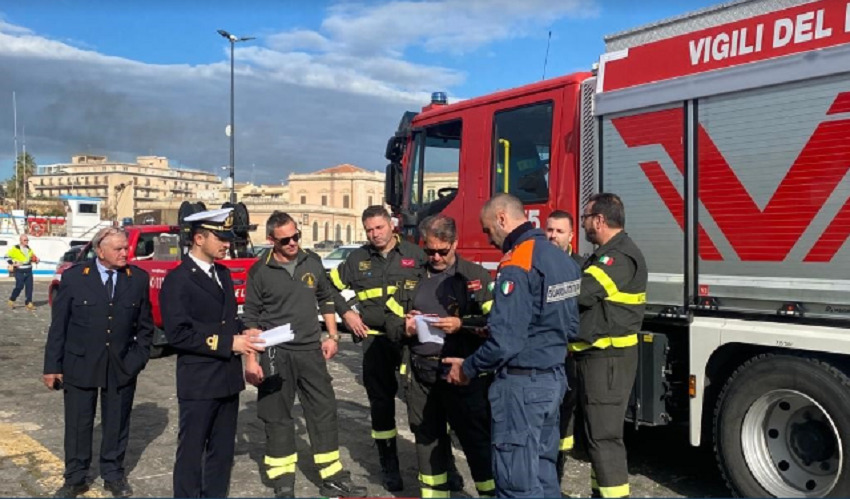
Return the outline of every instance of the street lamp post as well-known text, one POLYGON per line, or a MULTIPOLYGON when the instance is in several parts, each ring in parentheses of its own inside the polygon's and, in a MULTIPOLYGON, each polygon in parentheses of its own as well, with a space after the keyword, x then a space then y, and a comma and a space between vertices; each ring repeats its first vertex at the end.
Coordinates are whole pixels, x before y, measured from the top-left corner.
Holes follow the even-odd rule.
POLYGON ((234 49, 235 43, 254 39, 254 37, 237 37, 224 30, 216 30, 219 34, 230 42, 231 54, 230 60, 231 64, 230 73, 230 121, 229 126, 230 148, 229 174, 231 187, 230 198, 230 202, 236 204, 235 181, 235 123, 234 118, 235 112, 234 107, 234 49))

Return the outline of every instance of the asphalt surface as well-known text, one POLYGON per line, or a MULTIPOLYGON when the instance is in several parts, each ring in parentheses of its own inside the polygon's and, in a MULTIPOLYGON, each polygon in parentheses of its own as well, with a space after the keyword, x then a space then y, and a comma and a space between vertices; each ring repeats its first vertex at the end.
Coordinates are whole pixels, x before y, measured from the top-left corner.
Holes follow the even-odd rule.
MULTIPOLYGON (((35 290, 36 311, 26 311, 20 297, 17 308, 9 310, 6 301, 13 287, 11 281, 4 279, 0 281, 0 474, 0 497, 48 497, 61 485, 63 465, 63 411, 61 394, 46 389, 41 383, 43 351, 51 314, 46 303, 48 281, 37 280, 35 290)), ((137 497, 170 497, 172 490, 172 471, 177 439, 177 404, 174 379, 175 357, 152 360, 139 379, 132 418, 130 439, 125 465, 137 497)), ((628 433, 632 497, 728 497, 729 493, 722 482, 709 449, 693 449, 688 445, 684 429, 668 427, 628 433)), ((340 448, 343 465, 351 471, 354 481, 367 486, 371 497, 392 497, 380 486, 380 469, 376 450, 370 437, 368 404, 361 376, 361 348, 344 335, 338 355, 329 363, 339 405, 340 448)), ((232 497, 269 497, 273 494, 270 484, 262 478, 261 465, 264 452, 264 430, 256 415, 256 390, 251 388, 242 393, 237 436, 236 454, 230 493, 232 497)), ((413 439, 407 425, 405 405, 398 400, 399 446, 405 489, 397 497, 419 497, 413 439)), ((303 418, 297 425, 299 459, 296 487, 298 497, 316 497, 320 480, 313 463, 303 418)), ((562 489, 574 497, 589 497, 589 463, 570 459, 562 489)), ((461 451, 455 449, 456 462, 466 481, 465 491, 452 493, 454 497, 474 497, 474 487, 461 451)), ((105 497, 95 455, 89 475, 94 484, 86 497, 105 497)), ((96 421, 94 451, 99 449, 100 426, 96 421)))

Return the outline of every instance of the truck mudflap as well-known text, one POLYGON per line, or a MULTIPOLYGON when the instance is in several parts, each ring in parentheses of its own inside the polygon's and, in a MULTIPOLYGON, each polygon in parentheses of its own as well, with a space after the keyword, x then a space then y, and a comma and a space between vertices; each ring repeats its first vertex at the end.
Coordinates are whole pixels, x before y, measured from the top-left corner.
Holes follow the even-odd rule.
POLYGON ((670 385, 668 379, 669 372, 667 364, 667 358, 669 351, 668 337, 663 334, 641 332, 638 336, 639 342, 638 370, 628 405, 626 416, 627 421, 633 422, 636 427, 643 425, 656 426, 669 424, 672 419, 667 407, 667 402, 670 396, 670 385))

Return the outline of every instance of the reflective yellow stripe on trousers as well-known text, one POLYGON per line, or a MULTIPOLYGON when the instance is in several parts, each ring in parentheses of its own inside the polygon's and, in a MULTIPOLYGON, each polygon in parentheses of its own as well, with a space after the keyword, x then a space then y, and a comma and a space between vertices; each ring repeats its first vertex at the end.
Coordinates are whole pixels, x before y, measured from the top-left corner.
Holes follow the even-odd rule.
POLYGON ((295 473, 297 458, 297 453, 284 457, 276 457, 264 456, 264 464, 269 467, 266 472, 269 479, 274 479, 286 473, 295 473))

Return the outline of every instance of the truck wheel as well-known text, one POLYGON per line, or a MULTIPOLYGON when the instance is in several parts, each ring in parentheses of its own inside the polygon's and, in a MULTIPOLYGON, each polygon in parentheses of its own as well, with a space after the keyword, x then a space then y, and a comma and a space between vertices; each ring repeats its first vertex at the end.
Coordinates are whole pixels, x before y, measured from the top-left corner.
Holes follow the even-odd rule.
POLYGON ((850 378, 834 366, 818 359, 789 355, 763 354, 748 361, 735 371, 723 388, 714 413, 714 441, 717 460, 727 484, 735 495, 741 497, 845 497, 850 494, 850 456, 845 456, 843 439, 850 439, 850 378))

